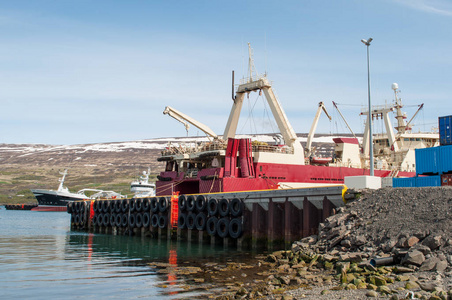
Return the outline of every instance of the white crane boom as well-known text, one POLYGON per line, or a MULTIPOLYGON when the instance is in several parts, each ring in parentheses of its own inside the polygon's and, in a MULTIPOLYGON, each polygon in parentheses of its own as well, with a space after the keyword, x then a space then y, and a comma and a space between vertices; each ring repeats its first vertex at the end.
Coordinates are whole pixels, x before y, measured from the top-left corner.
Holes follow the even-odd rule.
POLYGON ((323 102, 319 102, 319 104, 318 109, 312 124, 310 131, 308 135, 306 149, 307 156, 310 156, 312 150, 311 146, 312 144, 312 140, 316 130, 320 116, 320 115, 322 111, 323 110, 330 121, 331 121, 331 117, 328 113, 325 107, 323 102))
POLYGON ((423 108, 424 104, 423 102, 419 107, 418 109, 409 121, 410 122, 406 123, 404 130, 400 130, 396 136, 395 136, 394 140, 391 144, 391 147, 395 147, 396 143, 400 137, 401 137, 404 132, 410 129, 410 125, 413 120, 422 108, 423 108))
POLYGON ((167 114, 178 121, 184 124, 185 127, 188 133, 189 126, 188 122, 202 131, 206 134, 216 139, 218 137, 213 130, 212 130, 207 126, 184 114, 169 106, 167 106, 163 112, 163 114, 167 114))
POLYGON ((338 104, 333 101, 332 100, 333 105, 336 109, 342 118, 348 128, 354 137, 355 139, 356 137, 356 136, 351 128, 345 118, 342 114, 337 105, 338 104))

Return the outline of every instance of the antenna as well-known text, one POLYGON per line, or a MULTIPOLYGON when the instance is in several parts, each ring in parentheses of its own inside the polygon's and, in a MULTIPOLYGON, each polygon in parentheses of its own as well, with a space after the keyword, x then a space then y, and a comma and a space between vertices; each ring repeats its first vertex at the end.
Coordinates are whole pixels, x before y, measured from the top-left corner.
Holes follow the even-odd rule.
POLYGON ((234 93, 235 92, 234 87, 234 83, 235 85, 234 80, 234 69, 232 72, 232 100, 235 102, 236 97, 234 93))
POLYGON ((397 97, 398 93, 400 93, 399 87, 397 83, 393 83, 391 86, 391 87, 394 91, 395 95, 395 99, 396 105, 399 105, 399 100, 401 100, 397 97))
POLYGON ((266 75, 268 70, 267 51, 267 46, 266 31, 265 34, 264 38, 265 46, 265 73, 266 75))
POLYGON ((248 43, 248 51, 249 57, 248 70, 249 78, 248 82, 252 82, 253 80, 253 74, 254 72, 257 78, 257 72, 254 65, 253 50, 250 45, 250 43, 248 43))

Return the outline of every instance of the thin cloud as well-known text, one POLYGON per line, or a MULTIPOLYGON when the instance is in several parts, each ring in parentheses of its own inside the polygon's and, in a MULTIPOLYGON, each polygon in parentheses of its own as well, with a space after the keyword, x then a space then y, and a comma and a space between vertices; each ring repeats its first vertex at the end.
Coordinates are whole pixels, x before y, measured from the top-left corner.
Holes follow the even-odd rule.
POLYGON ((437 0, 400 0, 396 0, 396 2, 408 7, 421 11, 447 16, 452 16, 452 5, 449 1, 437 0))

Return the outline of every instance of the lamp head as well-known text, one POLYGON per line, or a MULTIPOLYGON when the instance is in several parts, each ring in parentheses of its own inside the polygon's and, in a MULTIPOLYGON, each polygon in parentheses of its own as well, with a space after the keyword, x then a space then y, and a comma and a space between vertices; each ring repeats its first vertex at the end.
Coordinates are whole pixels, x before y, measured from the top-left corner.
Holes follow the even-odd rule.
POLYGON ((361 42, 365 44, 367 46, 369 46, 371 41, 374 39, 372 38, 370 38, 366 40, 364 39, 362 39, 361 42))

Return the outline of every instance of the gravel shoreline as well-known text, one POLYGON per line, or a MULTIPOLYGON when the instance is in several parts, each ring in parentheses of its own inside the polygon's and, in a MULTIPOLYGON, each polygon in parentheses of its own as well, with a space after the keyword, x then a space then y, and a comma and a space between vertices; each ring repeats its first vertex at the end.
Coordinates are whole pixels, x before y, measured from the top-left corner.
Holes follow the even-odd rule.
POLYGON ((276 251, 267 255, 260 255, 249 261, 238 263, 233 261, 225 262, 205 262, 191 268, 175 267, 180 270, 168 270, 171 266, 153 264, 164 273, 171 272, 181 275, 188 275, 185 291, 198 291, 198 299, 318 299, 365 299, 372 298, 395 299, 452 299, 452 187, 429 187, 427 188, 387 188, 370 191, 363 191, 357 199, 349 202, 319 225, 318 234, 293 243, 290 250, 276 251))
POLYGON ((426 187, 424 188, 389 188, 363 191, 358 199, 350 202, 320 224, 318 235, 308 237, 294 243, 291 250, 275 252, 257 260, 256 265, 246 266, 255 272, 257 278, 247 282, 240 281, 239 269, 233 286, 229 285, 221 296, 210 296, 217 299, 363 299, 371 298, 408 299, 412 297, 422 299, 452 299, 452 187, 426 187))

